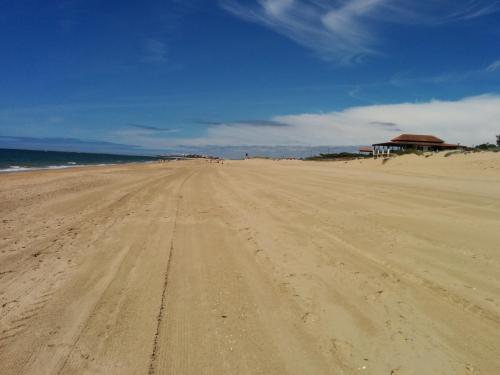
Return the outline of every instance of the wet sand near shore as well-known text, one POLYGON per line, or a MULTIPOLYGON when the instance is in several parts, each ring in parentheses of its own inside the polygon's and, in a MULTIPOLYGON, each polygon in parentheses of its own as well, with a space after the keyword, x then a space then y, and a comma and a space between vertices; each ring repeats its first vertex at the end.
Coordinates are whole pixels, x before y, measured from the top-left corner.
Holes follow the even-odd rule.
POLYGON ((482 154, 420 157, 411 155, 383 161, 317 162, 253 160, 228 161, 223 165, 201 161, 185 161, 160 164, 81 168, 0 175, 0 374, 388 374, 500 374, 500 154, 482 154))

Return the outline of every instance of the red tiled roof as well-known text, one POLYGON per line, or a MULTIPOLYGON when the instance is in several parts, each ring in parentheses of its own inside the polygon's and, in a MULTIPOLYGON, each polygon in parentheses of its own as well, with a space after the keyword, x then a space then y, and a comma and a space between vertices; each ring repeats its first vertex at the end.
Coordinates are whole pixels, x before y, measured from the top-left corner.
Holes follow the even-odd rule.
POLYGON ((398 142, 388 141, 390 142, 385 142, 372 145, 375 146, 394 146, 409 145, 407 144, 414 145, 431 147, 442 148, 457 148, 460 146, 457 144, 440 143, 432 142, 398 142))
POLYGON ((393 142, 416 142, 435 143, 444 143, 444 141, 432 135, 425 135, 407 134, 403 134, 397 137, 396 137, 391 140, 393 142))

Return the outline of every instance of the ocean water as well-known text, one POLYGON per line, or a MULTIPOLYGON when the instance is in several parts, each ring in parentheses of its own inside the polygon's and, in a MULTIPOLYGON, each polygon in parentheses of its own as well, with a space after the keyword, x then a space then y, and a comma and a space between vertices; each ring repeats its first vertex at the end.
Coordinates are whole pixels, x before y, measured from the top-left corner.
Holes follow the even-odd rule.
POLYGON ((156 160, 156 157, 144 156, 87 153, 47 151, 21 150, 15 149, 0 149, 0 172, 7 172, 24 171, 40 169, 59 169, 80 166, 130 163, 143 162, 151 162, 156 160))

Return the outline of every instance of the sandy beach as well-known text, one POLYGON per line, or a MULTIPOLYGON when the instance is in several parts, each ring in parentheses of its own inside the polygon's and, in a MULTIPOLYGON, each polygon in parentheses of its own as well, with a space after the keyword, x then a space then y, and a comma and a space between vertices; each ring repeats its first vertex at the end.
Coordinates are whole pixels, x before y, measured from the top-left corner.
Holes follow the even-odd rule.
POLYGON ((261 374, 387 374, 500 374, 500 152, 463 155, 402 156, 388 161, 312 162, 259 160, 229 161, 222 165, 195 160, 160 164, 79 168, 0 175, 0 374, 178 374, 182 375, 261 374))

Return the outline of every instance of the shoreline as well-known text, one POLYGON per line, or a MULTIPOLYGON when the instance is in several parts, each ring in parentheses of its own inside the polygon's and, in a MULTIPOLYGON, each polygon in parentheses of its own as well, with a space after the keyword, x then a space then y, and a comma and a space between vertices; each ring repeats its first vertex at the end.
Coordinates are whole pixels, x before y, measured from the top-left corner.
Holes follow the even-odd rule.
POLYGON ((153 164, 157 161, 144 161, 142 162, 136 162, 114 163, 86 164, 64 165, 54 165, 39 167, 23 167, 13 166, 9 168, 4 169, 0 169, 0 174, 25 173, 30 172, 43 171, 62 170, 76 168, 102 167, 111 166, 127 165, 146 164, 153 164))

